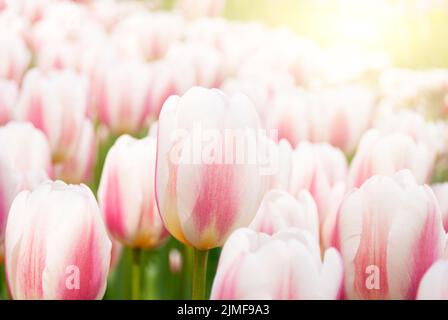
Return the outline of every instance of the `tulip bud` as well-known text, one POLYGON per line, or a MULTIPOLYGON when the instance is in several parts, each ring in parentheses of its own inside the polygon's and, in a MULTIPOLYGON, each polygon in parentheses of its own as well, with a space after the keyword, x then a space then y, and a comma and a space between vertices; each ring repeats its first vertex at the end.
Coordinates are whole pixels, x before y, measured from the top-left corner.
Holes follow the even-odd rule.
POLYGON ((445 238, 439 207, 432 191, 427 185, 418 185, 410 171, 403 170, 392 176, 375 176, 366 181, 359 189, 355 189, 344 199, 338 214, 337 229, 335 237, 335 245, 339 248, 344 261, 346 294, 349 299, 415 299, 420 280, 428 268, 438 259, 442 257, 445 238))
POLYGON ((108 237, 93 193, 85 185, 67 185, 60 181, 43 183, 32 192, 24 191, 17 196, 12 205, 6 229, 5 253, 6 259, 6 275, 10 292, 14 299, 59 299, 63 300, 76 299, 101 299, 104 295, 109 268, 111 249, 111 242, 108 237))
POLYGON ((171 249, 169 253, 169 263, 170 271, 173 273, 178 273, 181 271, 182 267, 182 255, 179 250, 175 249, 171 249))
POLYGON ((83 125, 80 138, 78 140, 76 151, 73 156, 63 163, 55 167, 55 175, 57 178, 69 183, 81 183, 90 181, 92 174, 92 172, 95 162, 97 150, 97 139, 94 127, 90 120, 85 119, 83 125))
POLYGON ((340 293, 343 277, 342 261, 338 252, 333 248, 326 250, 322 262, 318 243, 314 237, 307 232, 296 229, 289 229, 270 236, 247 229, 239 229, 233 233, 225 243, 220 258, 211 293, 211 299, 230 299, 234 300, 247 299, 286 299, 290 300, 329 299, 337 299, 340 293))
POLYGON ((425 274, 420 282, 418 290, 417 299, 420 300, 448 300, 448 261, 444 260, 439 260, 432 265, 425 274))
POLYGON ((18 87, 16 83, 12 81, 4 80, 0 80, 0 125, 6 124, 11 118, 12 112, 15 107, 17 101, 18 93, 18 87))
POLYGON ((316 204, 308 191, 302 190, 299 194, 298 200, 286 192, 273 189, 266 194, 256 215, 250 226, 250 228, 256 231, 272 235, 282 230, 293 227, 306 230, 315 237, 318 242, 319 238, 319 222, 316 204))
POLYGON ((402 169, 407 169, 411 171, 418 183, 425 183, 430 178, 434 161, 434 155, 423 142, 416 142, 409 136, 401 133, 383 134, 374 128, 364 134, 350 167, 348 180, 350 187, 360 187, 362 183, 375 174, 387 175, 391 175, 402 169))
POLYGON ((45 74, 35 68, 26 74, 23 86, 17 108, 17 118, 21 120, 29 121, 37 128, 44 132, 48 139, 52 150, 53 160, 55 163, 67 160, 73 155, 80 136, 87 109, 87 84, 84 79, 77 75, 72 71, 67 70, 61 71, 56 71, 45 74))
POLYGON ((2 147, 0 153, 0 197, 2 200, 0 204, 0 244, 3 243, 6 223, 10 206, 14 198, 20 191, 32 189, 43 181, 47 180, 47 175, 51 174, 51 157, 49 145, 43 133, 35 129, 30 123, 10 122, 7 125, 0 128, 0 144, 2 147))
POLYGON ((96 88, 96 93, 97 111, 100 121, 116 134, 129 133, 136 133, 144 127, 150 110, 149 109, 148 98, 150 82, 150 69, 148 64, 142 62, 135 61, 131 62, 122 62, 115 65, 109 65, 101 70, 96 88))
POLYGON ((158 246, 166 238, 167 233, 159 216, 155 201, 154 188, 154 178, 156 154, 156 138, 151 136, 138 140, 126 135, 119 138, 108 152, 105 162, 98 191, 98 198, 105 223, 111 235, 124 244, 131 247, 150 248, 158 246))
POLYGON ((158 206, 165 225, 171 234, 180 241, 201 250, 213 248, 221 245, 232 231, 239 227, 248 226, 255 215, 266 186, 263 169, 258 160, 259 153, 265 151, 265 140, 259 137, 259 121, 253 105, 245 95, 226 96, 219 90, 194 87, 181 97, 172 96, 164 104, 159 120, 157 163, 156 170, 156 194, 158 206))

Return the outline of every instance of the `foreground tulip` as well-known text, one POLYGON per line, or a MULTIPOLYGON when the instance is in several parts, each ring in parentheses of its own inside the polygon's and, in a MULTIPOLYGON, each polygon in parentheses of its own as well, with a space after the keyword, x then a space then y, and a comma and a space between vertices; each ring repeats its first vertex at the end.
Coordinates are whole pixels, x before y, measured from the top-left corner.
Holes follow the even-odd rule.
POLYGON ((20 191, 32 189, 40 183, 48 179, 47 175, 51 175, 51 157, 49 145, 43 133, 36 129, 30 123, 10 122, 7 125, 0 128, 0 144, 2 147, 0 153, 0 198, 2 201, 0 203, 0 244, 3 244, 6 223, 10 206, 14 198, 20 191))
POLYGON ((319 222, 316 204, 308 191, 304 190, 300 192, 297 200, 288 193, 280 190, 271 190, 266 194, 256 215, 250 226, 250 228, 256 231, 272 235, 282 230, 293 227, 306 230, 315 237, 317 242, 319 239, 319 222))
POLYGON ((62 162, 69 159, 73 155, 81 133, 83 122, 86 116, 87 106, 87 84, 84 79, 73 72, 68 70, 51 72, 46 75, 37 69, 33 69, 26 74, 24 81, 23 86, 17 107, 16 114, 18 119, 31 122, 37 128, 44 132, 48 139, 52 150, 53 160, 55 163, 62 162))
POLYGON ((134 61, 132 62, 123 62, 113 65, 108 66, 99 71, 98 82, 96 85, 96 93, 97 111, 100 121, 110 129, 114 134, 131 133, 136 133, 144 127, 150 110, 148 104, 150 80, 150 68, 146 63, 134 61))
POLYGON ((318 243, 314 237, 307 232, 296 229, 289 229, 270 236, 247 229, 239 229, 231 235, 224 246, 220 258, 211 293, 211 299, 230 299, 234 300, 245 299, 286 299, 290 300, 297 299, 303 300, 316 299, 338 299, 341 288, 343 277, 342 261, 338 252, 333 248, 326 250, 322 262, 318 243))
MULTIPOLYGON (((156 168, 156 194, 158 206, 165 225, 171 234, 180 241, 196 249, 197 264, 206 262, 206 250, 222 245, 229 234, 238 227, 248 226, 255 215, 265 189, 264 178, 257 158, 262 139, 258 137, 259 121, 253 105, 245 95, 226 96, 219 90, 194 87, 181 97, 172 96, 164 104, 159 120, 157 163, 156 168)), ((204 291, 199 294, 203 299, 204 291)))
POLYGON ((167 233, 159 216, 155 201, 154 188, 154 179, 156 152, 156 138, 151 136, 140 140, 135 139, 127 135, 122 135, 115 143, 109 151, 105 161, 98 192, 98 199, 105 223, 111 235, 125 245, 135 248, 153 248, 159 246, 165 238, 167 233))
POLYGON ((349 299, 415 299, 420 280, 428 268, 437 260, 442 257, 445 236, 439 208, 433 192, 427 185, 418 185, 409 170, 403 170, 392 176, 375 176, 366 181, 361 187, 348 195, 341 205, 338 220, 338 226, 335 238, 335 245, 339 248, 344 261, 345 277, 345 293, 349 299))
POLYGON ((439 260, 430 267, 423 277, 420 283, 417 296, 417 299, 422 300, 448 300, 448 260, 439 260))
POLYGON ((12 205, 7 225, 6 232, 5 254, 6 258, 6 275, 10 292, 14 299, 101 299, 105 292, 107 276, 109 270, 111 250, 111 242, 108 237, 94 194, 84 185, 67 185, 61 181, 44 183, 32 192, 24 191, 17 196, 12 205))
POLYGON ((400 133, 384 134, 375 129, 371 129, 363 135, 363 136, 351 164, 349 172, 349 187, 360 187, 362 183, 375 174, 387 175, 391 175, 402 169, 409 169, 419 183, 426 183, 430 177, 433 168, 434 154, 424 142, 415 142, 410 136, 400 133))

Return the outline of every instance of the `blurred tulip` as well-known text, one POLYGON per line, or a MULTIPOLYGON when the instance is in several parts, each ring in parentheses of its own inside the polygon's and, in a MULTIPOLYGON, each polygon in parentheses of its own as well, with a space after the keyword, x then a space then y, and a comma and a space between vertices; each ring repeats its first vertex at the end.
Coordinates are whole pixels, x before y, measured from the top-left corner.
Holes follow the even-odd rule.
POLYGON ((14 299, 59 299, 63 300, 80 299, 101 299, 104 295, 109 268, 111 251, 111 242, 108 237, 93 193, 84 185, 67 185, 60 181, 44 183, 32 192, 26 191, 19 194, 12 205, 6 231, 5 253, 6 257, 6 274, 10 293, 14 299))
POLYGON ((22 16, 26 17, 28 21, 32 23, 36 22, 42 18, 45 10, 51 3, 54 3, 54 0, 38 0, 40 1, 32 0, 5 0, 7 7, 13 10, 22 16))
POLYGON ((16 114, 18 119, 31 122, 37 128, 43 131, 49 140, 52 151, 53 161, 56 163, 68 160, 74 153, 80 137, 84 119, 85 119, 87 106, 87 86, 85 79, 68 70, 60 71, 56 71, 45 74, 35 68, 26 74, 17 107, 16 114))
POLYGON ((297 146, 292 155, 292 166, 290 180, 289 192, 296 196, 303 188, 310 192, 316 203, 319 215, 322 245, 327 248, 330 244, 334 230, 336 214, 346 190, 347 169, 347 162, 343 153, 338 149, 324 143, 314 144, 303 142, 297 146))
POLYGON ((297 228, 306 230, 315 237, 317 242, 319 239, 319 222, 316 204, 308 191, 304 190, 300 192, 297 200, 292 196, 286 192, 273 189, 266 194, 254 219, 249 227, 253 230, 271 235, 288 228, 297 228))
POLYGON ((23 75, 31 62, 31 55, 22 36, 19 33, 2 30, 0 33, 0 78, 12 80, 18 83, 22 80, 23 75))
POLYGON ((120 62, 115 65, 110 65, 100 72, 96 90, 97 113, 100 121, 108 127, 114 134, 131 133, 135 133, 142 129, 146 124, 150 108, 148 101, 151 75, 151 71, 148 65, 142 62, 135 61, 131 62, 120 62))
POLYGON ((282 139, 276 144, 271 138, 268 143, 269 143, 270 151, 274 156, 277 155, 278 159, 278 169, 276 173, 270 176, 270 180, 268 185, 268 189, 279 189, 284 190, 289 192, 291 184, 291 176, 293 168, 293 150, 291 146, 287 140, 282 139))
POLYGON ((98 198, 105 223, 111 235, 125 245, 135 248, 151 248, 159 246, 168 234, 165 229, 159 215, 155 201, 154 188, 154 180, 156 153, 156 138, 151 136, 138 140, 126 135, 119 138, 109 151, 106 158, 98 191, 98 198))
POLYGON ((308 233, 297 229, 289 229, 270 236, 247 229, 239 229, 232 234, 226 242, 221 254, 211 293, 211 299, 230 299, 234 300, 243 299, 286 299, 291 300, 298 299, 302 300, 317 299, 338 299, 343 279, 343 272, 342 263, 339 253, 332 247, 325 252, 322 262, 318 243, 314 237, 308 233))
POLYGON ((264 146, 259 134, 259 120, 253 105, 244 95, 225 96, 220 90, 194 87, 181 97, 172 96, 165 102, 159 120, 158 145, 156 173, 156 193, 158 206, 165 225, 172 235, 180 241, 197 249, 204 250, 220 246, 232 231, 239 227, 248 226, 255 214, 265 190, 266 185, 257 156, 264 146))
POLYGON ((0 80, 0 125, 6 124, 11 118, 14 109, 16 105, 19 90, 17 85, 15 82, 6 80, 0 80))
POLYGON ((420 282, 417 297, 418 300, 448 300, 448 260, 439 260, 432 265, 425 274, 420 282))
POLYGON ((29 123, 9 122, 7 125, 0 128, 0 144, 2 147, 0 154, 0 244, 3 243, 6 223, 10 206, 15 196, 22 190, 31 190, 40 183, 48 179, 46 175, 51 175, 51 157, 49 145, 44 135, 29 123))
POLYGON ((182 255, 180 251, 174 248, 169 251, 169 263, 170 271, 173 273, 179 273, 182 269, 182 255))
POLYGON ((364 134, 357 151, 351 163, 349 171, 349 187, 360 187, 362 183, 375 174, 387 175, 391 175, 402 169, 408 169, 412 172, 418 183, 424 183, 428 181, 432 172, 434 159, 434 155, 423 142, 415 142, 407 135, 399 133, 389 134, 383 134, 374 128, 364 134))
POLYGON ((160 12, 150 13, 146 11, 140 11, 128 16, 117 24, 112 32, 111 39, 119 54, 125 58, 140 58, 148 61, 160 58, 164 56, 171 44, 178 39, 180 39, 183 25, 183 19, 179 16, 175 14, 166 12, 160 12))
POLYGON ((177 0, 177 6, 183 14, 187 17, 191 19, 198 18, 204 16, 216 16, 223 15, 227 0, 177 0))
POLYGON ((443 225, 446 232, 448 232, 448 183, 442 183, 438 184, 430 185, 434 193, 439 205, 441 212, 443 225))
POLYGON ((344 200, 339 211, 338 226, 335 238, 335 245, 339 248, 344 261, 345 277, 345 291, 348 299, 415 299, 420 280, 429 267, 442 256, 445 237, 439 207, 432 191, 427 185, 418 185, 410 171, 404 170, 392 176, 375 176, 366 181, 360 188, 353 191, 344 200))
POLYGON ((56 177, 68 183, 77 184, 82 182, 86 183, 90 181, 92 177, 92 172, 94 167, 97 154, 97 139, 92 121, 85 119, 83 125, 80 138, 78 140, 75 154, 62 164, 57 165, 54 169, 56 177))

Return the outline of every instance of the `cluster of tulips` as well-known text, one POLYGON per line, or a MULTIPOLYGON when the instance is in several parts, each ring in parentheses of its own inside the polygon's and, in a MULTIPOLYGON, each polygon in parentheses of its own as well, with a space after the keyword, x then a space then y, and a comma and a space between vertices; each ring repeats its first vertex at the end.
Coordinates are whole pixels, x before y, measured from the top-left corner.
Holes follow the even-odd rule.
POLYGON ((170 268, 175 273, 184 267, 192 284, 192 299, 448 299, 448 248, 446 244, 448 223, 448 151, 448 69, 414 70, 394 68, 385 55, 346 48, 324 49, 284 28, 269 28, 259 23, 223 20, 224 0, 179 0, 172 11, 161 10, 157 1, 112 1, 0 0, 0 234, 1 252, 9 295, 14 299, 102 299, 105 293, 109 274, 116 267, 123 247, 131 249, 135 264, 131 276, 133 298, 141 298, 141 252, 157 250, 172 237, 188 249, 169 253, 170 268), (205 284, 209 249, 222 247, 210 295, 205 284), (187 250, 193 251, 194 259, 185 259, 187 250))

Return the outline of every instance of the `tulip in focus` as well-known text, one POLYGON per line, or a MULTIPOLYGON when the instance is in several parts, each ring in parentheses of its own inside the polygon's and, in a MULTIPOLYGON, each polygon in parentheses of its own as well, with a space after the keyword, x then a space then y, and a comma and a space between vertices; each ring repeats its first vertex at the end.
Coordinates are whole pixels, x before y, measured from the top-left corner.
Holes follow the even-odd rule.
POLYGON ((9 122, 8 124, 0 128, 0 145, 2 146, 0 152, 0 199, 3 199, 0 203, 0 244, 3 243, 6 223, 10 206, 13 200, 18 193, 23 190, 31 190, 43 181, 47 180, 52 171, 50 148, 46 138, 43 134, 29 123, 23 122, 9 122))
POLYGON ((429 267, 442 256, 445 238, 439 206, 433 193, 427 185, 419 185, 409 170, 403 170, 392 176, 375 176, 367 180, 360 188, 353 191, 346 197, 340 208, 335 239, 335 246, 339 248, 344 262, 345 278, 345 292, 348 299, 416 299, 419 282, 429 267))
POLYGON ((16 114, 18 119, 31 122, 37 128, 44 132, 48 139, 52 150, 53 162, 57 163, 68 160, 74 153, 80 136, 87 109, 87 84, 85 79, 68 70, 56 71, 45 74, 35 68, 26 74, 17 107, 16 114))
POLYGON ((173 96, 166 101, 159 118, 158 145, 156 173, 156 193, 158 206, 165 225, 171 234, 180 241, 199 250, 205 250, 220 246, 231 232, 237 228, 249 225, 255 215, 265 188, 264 178, 261 173, 261 167, 257 159, 257 154, 263 147, 261 141, 258 137, 259 121, 253 105, 245 95, 226 96, 219 90, 194 87, 181 97, 173 96))
POLYGON ((211 299, 222 300, 260 299, 297 300, 324 299, 339 299, 343 278, 343 271, 341 258, 338 252, 333 248, 326 250, 322 261, 319 245, 315 238, 307 232, 296 229, 289 229, 270 236, 247 229, 239 229, 233 233, 225 243, 220 258, 211 293, 211 299))
POLYGON ((123 135, 117 140, 108 153, 105 162, 98 191, 98 198, 103 217, 110 234, 125 245, 135 248, 153 248, 159 246, 168 234, 165 229, 159 215, 155 200, 154 187, 155 162, 156 158, 156 138, 151 135, 139 141, 127 135, 123 135))
POLYGON ((316 205, 312 197, 306 189, 300 192, 297 200, 288 193, 283 191, 273 189, 266 194, 254 219, 249 227, 253 230, 271 235, 283 230, 293 227, 306 230, 315 237, 316 240, 319 240, 319 223, 317 209, 316 205))
POLYGON ((420 282, 417 297, 418 300, 448 300, 448 260, 439 260, 432 265, 425 274, 420 282))
POLYGON ((101 299, 105 291, 110 262, 111 246, 96 200, 92 192, 85 185, 67 185, 60 181, 44 183, 32 192, 24 191, 17 196, 12 205, 7 225, 5 250, 6 262, 6 275, 9 289, 13 299, 35 299, 40 300, 55 299, 60 300, 83 299, 101 299))
POLYGON ((376 174, 387 175, 391 175, 402 169, 407 169, 411 171, 418 183, 426 183, 430 178, 433 169, 434 157, 434 153, 422 142, 415 142, 410 136, 400 133, 384 134, 375 129, 372 129, 364 134, 353 159, 350 166, 348 181, 350 187, 360 187, 364 181, 376 174))

